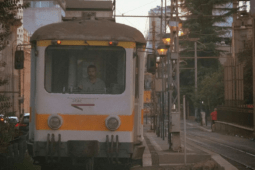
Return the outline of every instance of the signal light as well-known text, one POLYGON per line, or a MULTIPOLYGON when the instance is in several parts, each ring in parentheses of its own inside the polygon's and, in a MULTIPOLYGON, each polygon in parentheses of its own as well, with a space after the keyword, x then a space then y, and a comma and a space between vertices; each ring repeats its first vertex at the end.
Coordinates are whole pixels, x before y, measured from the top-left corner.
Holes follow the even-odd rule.
POLYGON ((61 40, 52 40, 51 43, 53 45, 60 45, 61 44, 61 40))
POLYGON ((24 51, 20 50, 18 51, 16 51, 15 54, 15 62, 14 60, 15 64, 14 62, 15 68, 16 69, 23 69, 24 67, 24 51))
POLYGON ((108 45, 109 44, 111 46, 117 46, 118 44, 118 42, 116 41, 109 41, 108 45))

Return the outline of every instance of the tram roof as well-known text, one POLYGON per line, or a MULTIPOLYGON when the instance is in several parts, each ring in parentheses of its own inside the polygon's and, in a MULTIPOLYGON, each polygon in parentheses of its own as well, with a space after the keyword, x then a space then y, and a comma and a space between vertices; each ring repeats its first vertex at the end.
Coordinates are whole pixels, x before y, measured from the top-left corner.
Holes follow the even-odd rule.
POLYGON ((135 42, 143 44, 147 43, 145 39, 141 32, 134 28, 123 24, 116 23, 111 21, 103 20, 83 20, 81 21, 68 21, 57 23, 47 25, 42 27, 35 31, 29 41, 48 40, 82 40, 105 41, 126 41, 135 42))

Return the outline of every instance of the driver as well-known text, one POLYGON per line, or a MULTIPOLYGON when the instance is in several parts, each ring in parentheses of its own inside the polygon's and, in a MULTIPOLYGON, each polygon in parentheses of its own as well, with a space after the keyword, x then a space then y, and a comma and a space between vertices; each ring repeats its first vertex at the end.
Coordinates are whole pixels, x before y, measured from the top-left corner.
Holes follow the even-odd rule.
POLYGON ((78 86, 83 92, 88 93, 105 93, 105 83, 100 79, 96 77, 96 72, 97 70, 95 65, 89 65, 87 69, 88 77, 87 77, 81 81, 80 85, 78 86))

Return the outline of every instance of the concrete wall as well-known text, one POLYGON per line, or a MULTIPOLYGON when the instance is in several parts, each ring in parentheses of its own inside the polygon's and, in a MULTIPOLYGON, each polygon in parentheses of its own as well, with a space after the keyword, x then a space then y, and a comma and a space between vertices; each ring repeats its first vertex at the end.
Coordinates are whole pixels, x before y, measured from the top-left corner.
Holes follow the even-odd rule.
POLYGON ((249 138, 253 138, 254 136, 253 137, 253 132, 254 132, 252 128, 249 128, 233 124, 224 122, 217 121, 215 125, 216 125, 216 132, 218 132, 230 135, 236 135, 242 137, 249 138))

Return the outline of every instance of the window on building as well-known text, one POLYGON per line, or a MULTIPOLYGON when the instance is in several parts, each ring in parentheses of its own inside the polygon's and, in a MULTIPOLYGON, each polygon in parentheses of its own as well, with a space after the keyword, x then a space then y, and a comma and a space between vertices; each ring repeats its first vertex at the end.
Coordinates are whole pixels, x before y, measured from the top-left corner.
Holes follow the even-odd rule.
POLYGON ((56 7, 56 3, 55 5, 54 1, 41 1, 39 2, 30 2, 30 7, 33 8, 43 8, 56 7))

